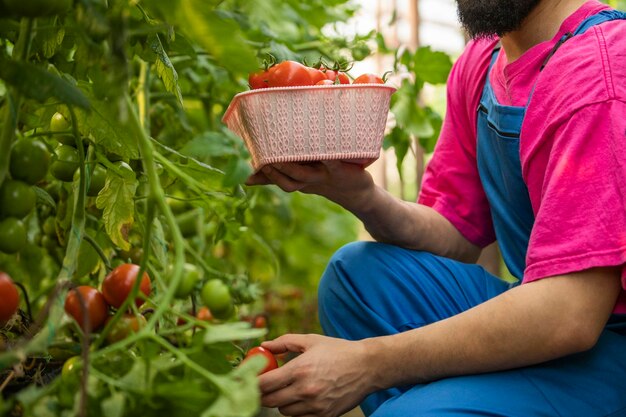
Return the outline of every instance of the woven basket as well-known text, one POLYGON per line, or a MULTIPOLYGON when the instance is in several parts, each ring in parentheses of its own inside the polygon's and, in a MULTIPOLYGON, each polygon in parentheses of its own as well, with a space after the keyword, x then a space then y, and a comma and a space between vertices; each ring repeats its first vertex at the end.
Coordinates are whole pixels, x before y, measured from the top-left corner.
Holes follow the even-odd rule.
POLYGON ((223 118, 228 128, 243 139, 252 157, 252 167, 256 172, 264 165, 278 162, 342 160, 368 165, 379 157, 387 119, 391 94, 395 91, 395 87, 379 84, 355 84, 347 85, 313 86, 268 88, 249 91, 238 94, 232 100, 223 118))

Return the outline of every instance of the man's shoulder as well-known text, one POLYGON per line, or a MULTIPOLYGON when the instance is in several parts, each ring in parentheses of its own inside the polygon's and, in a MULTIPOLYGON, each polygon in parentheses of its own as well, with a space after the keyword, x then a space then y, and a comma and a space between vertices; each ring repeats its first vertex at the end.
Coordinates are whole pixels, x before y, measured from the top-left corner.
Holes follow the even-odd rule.
POLYGON ((586 32, 571 39, 564 43, 547 64, 539 80, 535 94, 543 95, 552 106, 558 106, 574 111, 585 106, 613 99, 626 100, 626 35, 626 20, 616 20, 592 27, 586 32))
POLYGON ((460 57, 455 64, 455 70, 458 80, 466 84, 473 83, 478 79, 482 81, 484 80, 494 49, 500 40, 493 38, 482 38, 469 41, 460 57))

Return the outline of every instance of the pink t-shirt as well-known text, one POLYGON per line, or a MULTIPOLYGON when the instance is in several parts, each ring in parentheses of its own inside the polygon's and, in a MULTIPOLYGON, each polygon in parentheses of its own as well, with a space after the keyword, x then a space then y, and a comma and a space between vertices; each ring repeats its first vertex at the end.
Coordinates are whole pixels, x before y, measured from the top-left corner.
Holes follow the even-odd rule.
MULTIPOLYGON (((525 106, 531 91, 535 87, 525 118, 520 139, 520 155, 523 177, 527 185, 536 221, 530 237, 523 283, 601 266, 621 266, 623 289, 614 312, 626 314, 626 20, 620 20, 603 23, 567 41, 552 58, 541 73, 540 68, 554 45, 566 32, 573 32, 584 19, 606 8, 603 3, 593 0, 586 3, 563 23, 559 32, 552 40, 536 45, 510 65, 503 50, 494 66, 490 79, 499 102, 504 105, 525 106)), ((452 222, 467 239, 482 248, 495 240, 489 205, 479 178, 476 160, 476 132, 477 110, 493 48, 497 40, 471 41, 451 72, 448 85, 448 108, 441 135, 434 154, 425 174, 419 202, 434 208, 452 222)))

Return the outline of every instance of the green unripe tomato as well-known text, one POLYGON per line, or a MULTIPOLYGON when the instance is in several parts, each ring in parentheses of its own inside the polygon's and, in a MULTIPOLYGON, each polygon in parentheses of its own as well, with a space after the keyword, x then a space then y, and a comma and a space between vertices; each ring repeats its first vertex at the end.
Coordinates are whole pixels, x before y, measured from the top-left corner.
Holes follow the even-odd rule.
POLYGON ((56 231, 56 222, 54 217, 50 216, 44 220, 42 227, 42 230, 46 236, 57 238, 56 231))
MULTIPOLYGON (((99 164, 97 164, 93 170, 90 177, 87 191, 87 195, 91 197, 95 197, 104 187, 106 180, 106 168, 99 164)), ((80 170, 77 169, 74 174, 73 180, 76 182, 80 180, 80 170)))
POLYGON ((6 179, 0 190, 0 213, 6 217, 15 217, 20 219, 29 214, 36 204, 36 194, 33 187, 21 181, 6 179))
MULTIPOLYGON (((63 114, 56 112, 52 117, 50 123, 50 131, 55 133, 60 132, 67 132, 70 130, 71 126, 69 122, 63 114)), ((69 133, 65 134, 60 134, 54 135, 54 138, 62 144, 71 146, 75 146, 76 142, 73 135, 69 133)))
POLYGON ((189 296, 193 291, 200 280, 201 276, 200 269, 193 264, 185 263, 183 266, 183 268, 181 280, 175 294, 176 298, 185 298, 189 296))
POLYGON ((218 279, 211 279, 205 283, 201 291, 201 298, 205 306, 208 307, 215 317, 222 319, 230 317, 234 309, 233 301, 228 287, 225 283, 218 279))
POLYGON ((13 14, 24 17, 36 17, 45 16, 63 13, 69 9, 72 4, 72 0, 4 0, 4 3, 8 11, 13 14))
POLYGON ((10 170, 12 178, 24 181, 29 184, 35 184, 45 178, 50 164, 50 154, 44 143, 35 139, 23 138, 18 140, 11 151, 10 164, 10 170))
POLYGON ((10 217, 1 221, 0 222, 0 251, 9 254, 17 253, 25 246, 27 238, 26 230, 22 222, 18 219, 10 217))
POLYGON ((50 168, 52 175, 59 180, 66 182, 72 182, 75 171, 79 168, 79 158, 78 151, 70 146, 66 145, 60 145, 55 150, 56 159, 53 162, 50 168))
POLYGON ((62 368, 61 375, 62 380, 67 383, 73 380, 78 380, 79 376, 80 378, 79 372, 82 368, 81 357, 79 356, 73 356, 66 360, 62 368))

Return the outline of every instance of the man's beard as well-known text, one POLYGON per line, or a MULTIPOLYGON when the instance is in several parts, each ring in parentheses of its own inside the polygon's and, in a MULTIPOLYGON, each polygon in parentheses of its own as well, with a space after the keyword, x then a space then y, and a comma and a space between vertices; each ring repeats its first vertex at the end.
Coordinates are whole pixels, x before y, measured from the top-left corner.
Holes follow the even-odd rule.
POLYGON ((459 20, 471 38, 478 38, 491 37, 495 35, 500 36, 516 30, 520 28, 524 20, 530 13, 542 0, 516 0, 512 1, 498 0, 457 0, 459 20))

